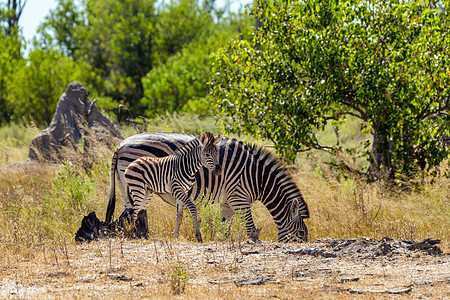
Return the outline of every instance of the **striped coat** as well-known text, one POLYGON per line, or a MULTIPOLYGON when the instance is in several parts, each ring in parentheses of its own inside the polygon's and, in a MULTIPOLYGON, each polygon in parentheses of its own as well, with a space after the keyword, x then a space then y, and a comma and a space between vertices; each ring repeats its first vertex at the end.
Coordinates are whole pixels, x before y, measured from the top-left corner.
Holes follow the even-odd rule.
MULTIPOLYGON (((215 176, 205 168, 201 168, 195 175, 196 181, 187 195, 193 200, 205 195, 207 201, 221 202, 223 219, 228 219, 235 213, 242 212, 245 218, 247 234, 251 237, 257 236, 257 231, 251 213, 251 204, 255 201, 261 201, 269 211, 278 229, 278 240, 282 242, 302 240, 307 241, 307 229, 304 219, 309 217, 309 209, 297 185, 283 163, 269 151, 254 145, 248 145, 238 140, 230 138, 223 138, 218 145, 218 162, 222 169, 219 176, 215 176)), ((110 222, 114 211, 115 203, 115 182, 116 180, 124 199, 125 208, 130 207, 130 197, 127 191, 124 173, 127 166, 138 157, 145 155, 160 157, 170 155, 197 136, 193 135, 170 133, 143 133, 127 138, 117 148, 113 156, 111 167, 110 198, 105 221, 110 222)), ((161 199, 175 206, 177 201, 170 194, 161 194, 161 199)))

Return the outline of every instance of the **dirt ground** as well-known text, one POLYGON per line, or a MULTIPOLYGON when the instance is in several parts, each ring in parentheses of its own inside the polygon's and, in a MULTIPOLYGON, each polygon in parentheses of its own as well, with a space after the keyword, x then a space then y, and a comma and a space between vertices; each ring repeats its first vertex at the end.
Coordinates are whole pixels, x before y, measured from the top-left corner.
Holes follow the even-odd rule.
POLYGON ((43 299, 92 298, 139 299, 143 298, 160 299, 174 298, 185 299, 300 299, 323 298, 344 299, 351 298, 378 299, 383 298, 450 299, 450 253, 440 253, 438 248, 432 246, 425 250, 410 250, 411 245, 405 242, 386 240, 375 242, 365 239, 352 239, 346 240, 330 239, 303 244, 255 243, 250 241, 236 242, 199 243, 153 240, 133 241, 116 238, 81 244, 61 243, 57 245, 42 245, 26 256, 17 257, 12 254, 1 257, 0 298, 36 298, 43 299))

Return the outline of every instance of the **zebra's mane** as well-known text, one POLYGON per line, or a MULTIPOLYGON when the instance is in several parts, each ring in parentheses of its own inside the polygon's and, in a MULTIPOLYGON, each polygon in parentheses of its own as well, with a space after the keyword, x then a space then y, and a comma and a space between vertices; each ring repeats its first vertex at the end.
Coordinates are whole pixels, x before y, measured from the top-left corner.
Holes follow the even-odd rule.
POLYGON ((272 152, 266 148, 257 145, 253 143, 249 143, 251 144, 247 144, 249 148, 250 153, 257 159, 264 159, 269 163, 274 163, 274 171, 285 174, 285 175, 289 176, 291 180, 295 181, 291 173, 287 168, 285 164, 281 160, 281 159, 272 152))
POLYGON ((297 198, 300 203, 301 212, 302 214, 302 218, 309 218, 309 210, 308 206, 301 193, 297 183, 292 174, 287 168, 287 166, 274 154, 266 148, 261 147, 254 144, 249 144, 249 151, 253 157, 257 160, 265 160, 265 163, 269 164, 273 163, 271 170, 279 174, 283 175, 285 179, 291 180, 292 184, 294 184, 297 190, 299 198, 297 198))
POLYGON ((200 141, 198 136, 196 136, 196 137, 174 151, 173 155, 181 155, 185 154, 194 148, 200 141))

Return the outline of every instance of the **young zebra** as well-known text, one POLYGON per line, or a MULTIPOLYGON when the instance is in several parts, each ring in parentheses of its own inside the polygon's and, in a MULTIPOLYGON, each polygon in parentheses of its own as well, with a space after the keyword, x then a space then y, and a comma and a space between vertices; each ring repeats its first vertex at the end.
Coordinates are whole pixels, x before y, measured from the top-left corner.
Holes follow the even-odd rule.
POLYGON ((131 196, 131 205, 133 209, 133 220, 135 220, 139 211, 146 208, 151 197, 155 194, 168 194, 176 199, 177 212, 176 216, 175 237, 177 238, 182 219, 184 204, 188 208, 192 215, 195 229, 195 235, 200 243, 202 239, 197 217, 197 209, 195 205, 188 197, 187 193, 195 182, 195 173, 197 173, 200 167, 204 166, 217 174, 222 171, 218 163, 217 145, 222 135, 215 137, 210 133, 205 132, 182 147, 176 150, 174 154, 160 158, 146 156, 138 158, 126 167, 124 176, 131 196))

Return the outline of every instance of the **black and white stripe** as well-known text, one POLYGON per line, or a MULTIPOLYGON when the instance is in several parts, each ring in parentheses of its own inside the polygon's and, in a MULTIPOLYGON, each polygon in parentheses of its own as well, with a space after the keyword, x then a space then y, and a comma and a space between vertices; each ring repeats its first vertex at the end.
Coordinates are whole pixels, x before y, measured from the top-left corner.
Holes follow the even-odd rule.
MULTIPOLYGON (((241 141, 230 138, 222 138, 218 146, 218 162, 222 169, 220 175, 216 176, 206 168, 201 168, 195 175, 195 182, 188 194, 191 200, 195 200, 206 195, 206 200, 221 203, 223 217, 228 220, 234 213, 241 212, 245 215, 247 234, 251 237, 257 236, 257 231, 252 218, 250 206, 255 201, 260 201, 266 206, 273 218, 278 230, 278 240, 282 242, 302 240, 307 241, 307 228, 304 222, 304 218, 309 218, 309 209, 297 185, 283 163, 268 150, 254 145, 247 145, 241 141)), ((110 198, 105 221, 110 222, 114 211, 115 201, 115 179, 118 184, 124 199, 125 208, 130 208, 130 197, 127 192, 124 174, 126 167, 137 158, 144 155, 156 157, 163 157, 172 154, 178 149, 197 137, 193 135, 170 133, 144 133, 129 137, 118 146, 114 154, 111 167, 111 175, 110 198)), ((175 207, 177 200, 168 194, 160 194, 161 198, 175 207)))
POLYGON ((183 205, 188 208, 193 218, 196 237, 200 243, 202 240, 197 217, 197 208, 187 195, 195 181, 195 175, 202 165, 211 171, 220 172, 220 167, 217 162, 217 149, 215 145, 221 136, 215 137, 210 133, 206 132, 201 134, 199 138, 195 138, 177 150, 171 155, 159 158, 148 156, 144 156, 135 160, 127 166, 124 175, 131 206, 133 209, 133 219, 136 220, 139 211, 146 208, 151 197, 155 194, 167 194, 176 199, 177 211, 177 218, 175 230, 175 236, 177 238, 182 219, 183 205))

